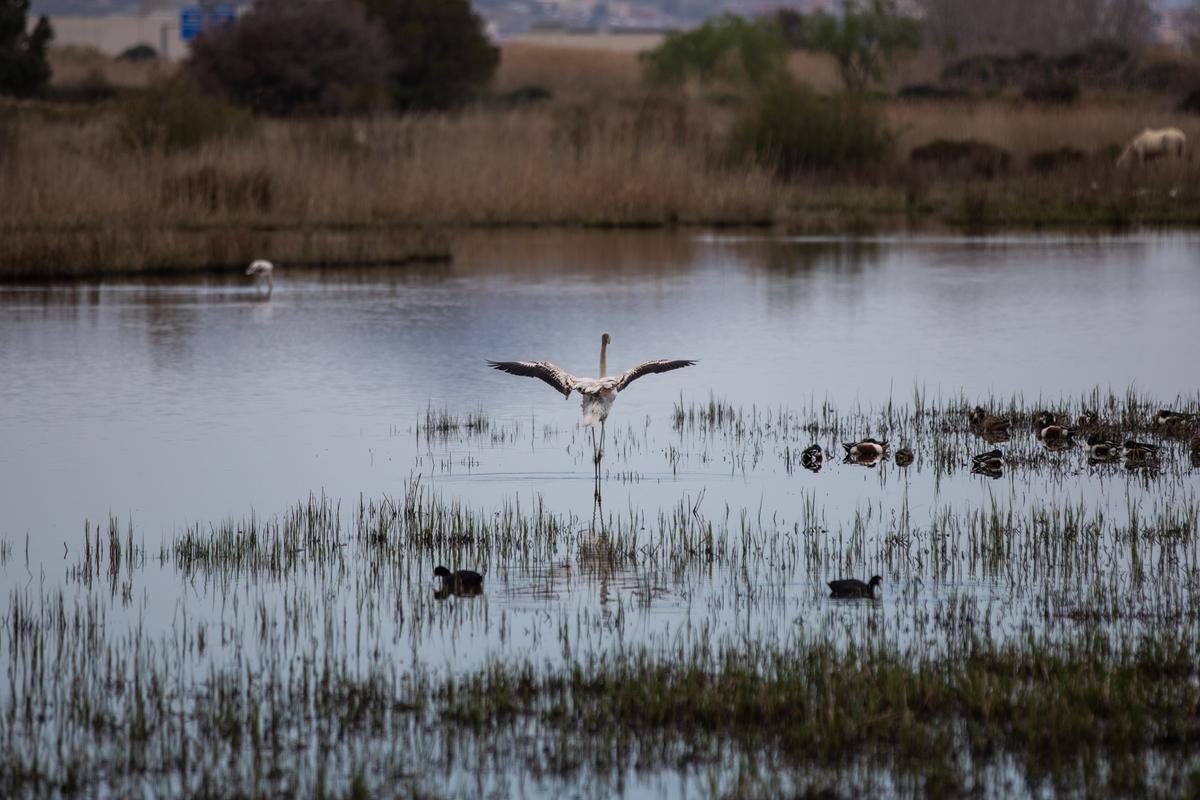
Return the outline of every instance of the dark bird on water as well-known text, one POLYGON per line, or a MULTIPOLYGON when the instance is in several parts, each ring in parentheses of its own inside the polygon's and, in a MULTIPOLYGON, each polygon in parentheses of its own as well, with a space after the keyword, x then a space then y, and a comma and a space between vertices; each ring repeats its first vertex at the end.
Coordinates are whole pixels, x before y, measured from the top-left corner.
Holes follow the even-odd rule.
POLYGON ((828 582, 832 597, 843 598, 869 598, 874 599, 874 589, 882 583, 882 578, 877 575, 870 578, 869 582, 865 583, 856 579, 842 579, 828 582))
POLYGON ((470 570, 460 570, 452 572, 443 566, 437 566, 433 572, 434 576, 442 579, 443 587, 451 588, 457 591, 467 591, 481 589, 483 582, 483 577, 480 573, 470 570))
POLYGON ((989 471, 1002 469, 1004 464, 1002 451, 998 448, 997 448, 972 456, 972 463, 973 467, 989 471))
POLYGON ((1010 418, 987 414, 986 410, 978 405, 969 415, 970 422, 975 428, 984 433, 991 434, 1000 434, 1008 432, 1012 424, 1010 418))
POLYGON ((1157 458, 1160 448, 1156 445, 1140 442, 1133 440, 1126 440, 1123 444, 1123 449, 1126 457, 1135 460, 1144 460, 1157 458))

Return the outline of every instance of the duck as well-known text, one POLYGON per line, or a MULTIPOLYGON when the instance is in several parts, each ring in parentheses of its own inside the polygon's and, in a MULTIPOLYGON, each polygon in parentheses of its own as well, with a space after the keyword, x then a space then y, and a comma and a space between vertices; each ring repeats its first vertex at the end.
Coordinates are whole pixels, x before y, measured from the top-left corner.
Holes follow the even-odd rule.
POLYGON ((822 465, 824 454, 820 445, 816 444, 812 444, 803 451, 801 455, 801 466, 814 472, 819 471, 822 465))
POLYGON ((970 413, 969 418, 972 425, 983 432, 992 433, 1004 433, 1008 432, 1012 424, 1010 418, 987 414, 987 411, 980 406, 976 406, 974 410, 970 413))
POLYGON ((455 592, 468 592, 481 590, 483 582, 483 577, 480 573, 470 570, 459 570, 452 572, 445 567, 439 565, 433 572, 434 576, 442 579, 443 588, 452 587, 455 592))
POLYGON ((914 460, 914 455, 911 449, 905 447, 897 450, 894 455, 894 460, 898 467, 906 467, 912 464, 914 460))
POLYGON ((1039 435, 1043 442, 1052 443, 1061 443, 1070 440, 1074 432, 1073 430, 1065 426, 1053 423, 1040 428, 1039 435))
POLYGON ((973 467, 983 470, 999 470, 1003 468, 1004 464, 1002 451, 997 447, 991 450, 972 456, 972 463, 973 467))
POLYGON ((999 466, 987 466, 980 464, 974 464, 971 470, 972 474, 981 475, 993 479, 997 479, 1003 477, 1003 469, 999 466))
POLYGON ((1190 441, 1189 446, 1190 449, 1193 454, 1200 454, 1200 433, 1195 434, 1190 441))
POLYGON ((866 583, 856 579, 843 579, 831 581, 827 584, 831 590, 831 597, 844 598, 875 598, 874 589, 882 583, 882 578, 876 574, 866 583))
POLYGON ((1052 412, 1046 411, 1041 411, 1034 415, 1034 422, 1037 429, 1041 430, 1047 427, 1054 426, 1058 423, 1058 416, 1052 412))
POLYGON ((1118 446, 1114 441, 1103 438, 1097 434, 1093 434, 1088 436, 1086 441, 1089 460, 1096 461, 1109 461, 1115 459, 1119 454, 1119 450, 1118 446))
POLYGON ((1175 428, 1186 424, 1190 422, 1194 415, 1181 412, 1177 412, 1167 409, 1160 409, 1154 419, 1152 424, 1156 428, 1175 428))
POLYGON ((1123 444, 1124 455, 1129 459, 1136 460, 1145 460, 1157 458, 1160 449, 1157 445, 1136 441, 1131 439, 1125 441, 1123 444))
POLYGON ((1081 412, 1077 420, 1076 427, 1080 429, 1087 429, 1096 427, 1099 423, 1099 415, 1095 412, 1086 410, 1081 412))
POLYGON ((842 443, 847 458, 856 460, 861 459, 877 458, 884 455, 888 445, 887 441, 882 441, 867 437, 855 443, 842 443))

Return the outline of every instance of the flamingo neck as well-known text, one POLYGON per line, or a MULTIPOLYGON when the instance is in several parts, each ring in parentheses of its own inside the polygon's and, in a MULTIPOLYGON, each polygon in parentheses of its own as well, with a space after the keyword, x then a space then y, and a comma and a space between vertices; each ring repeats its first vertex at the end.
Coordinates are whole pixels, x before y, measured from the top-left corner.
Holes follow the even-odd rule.
POLYGON ((599 378, 603 378, 606 377, 606 352, 607 342, 602 339, 599 368, 599 378))

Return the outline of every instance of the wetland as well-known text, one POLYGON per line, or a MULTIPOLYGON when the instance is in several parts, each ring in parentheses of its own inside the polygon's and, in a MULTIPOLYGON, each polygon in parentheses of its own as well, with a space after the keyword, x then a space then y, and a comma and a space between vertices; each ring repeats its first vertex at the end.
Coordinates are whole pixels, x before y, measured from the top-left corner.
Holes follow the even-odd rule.
POLYGON ((1160 409, 1200 414, 1197 357, 1200 235, 785 237, 760 233, 558 231, 464 233, 451 262, 331 271, 280 264, 269 302, 242 276, 219 274, 0 287, 0 584, 4 597, 0 653, 0 785, 5 796, 422 796, 746 797, 1179 796, 1200 792, 1200 463, 1194 421, 1155 424, 1160 409), (578 375, 594 375, 601 331, 612 333, 607 360, 614 373, 648 358, 697 359, 695 367, 641 378, 612 408, 596 498, 590 432, 579 426, 578 398, 487 369, 486 360, 546 359, 578 375), (1086 435, 1157 444, 1157 456, 1089 459, 1086 435), (875 598, 831 599, 828 580, 882 576, 875 598), (883 458, 845 459, 843 445, 869 437, 889 443, 883 458), (481 592, 435 578, 438 565, 482 573, 481 592), (1064 443, 1042 436, 1041 412, 1076 430, 1064 443), (975 407, 1010 422, 1001 435, 971 422, 975 407))

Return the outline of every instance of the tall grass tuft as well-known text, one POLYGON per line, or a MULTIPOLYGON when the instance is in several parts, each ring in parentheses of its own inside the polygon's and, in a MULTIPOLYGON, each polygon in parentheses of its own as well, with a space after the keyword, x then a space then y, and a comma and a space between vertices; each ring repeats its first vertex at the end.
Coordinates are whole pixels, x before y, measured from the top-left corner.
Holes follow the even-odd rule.
POLYGON ((848 167, 884 161, 892 151, 893 138, 877 108, 868 101, 843 94, 823 97, 808 88, 785 77, 779 77, 758 92, 734 127, 730 139, 731 148, 735 155, 768 165, 781 175, 787 177, 806 170, 848 167))

